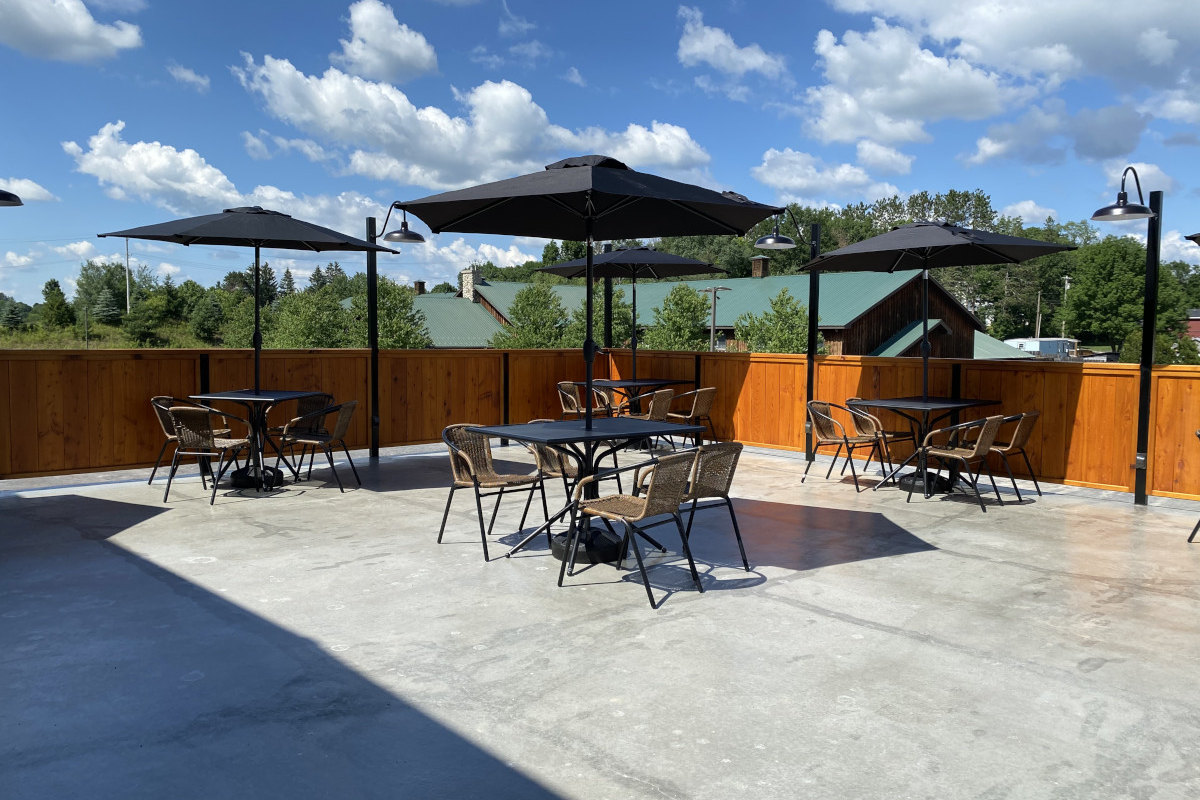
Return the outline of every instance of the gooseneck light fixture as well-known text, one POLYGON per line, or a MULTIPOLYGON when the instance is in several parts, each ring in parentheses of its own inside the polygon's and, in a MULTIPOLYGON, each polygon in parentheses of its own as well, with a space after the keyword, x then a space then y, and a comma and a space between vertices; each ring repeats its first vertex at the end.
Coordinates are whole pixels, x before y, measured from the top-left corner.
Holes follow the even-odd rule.
POLYGON ((1130 165, 1123 171, 1116 203, 1097 210, 1092 216, 1092 220, 1109 222, 1148 219, 1141 351, 1139 363, 1139 395, 1135 460, 1134 465, 1134 502, 1138 505, 1147 505, 1148 442, 1151 401, 1151 379, 1155 345, 1162 204, 1163 192, 1151 191, 1149 206, 1145 205, 1136 170, 1130 165), (1132 172, 1138 193, 1138 204, 1130 204, 1125 189, 1126 176, 1132 172))
POLYGON ((403 219, 400 229, 384 233, 382 238, 386 241, 396 243, 421 243, 425 242, 424 236, 409 229, 406 216, 406 212, 401 209, 401 204, 398 200, 390 206, 382 227, 382 229, 386 231, 388 221, 393 210, 400 209, 402 210, 403 219))
MULTIPOLYGON (((809 270, 809 295, 808 300, 809 326, 807 340, 806 375, 805 436, 805 447, 806 461, 815 461, 815 451, 811 419, 807 413, 808 405, 814 398, 816 356, 818 345, 819 270, 809 270)), ((776 215, 774 232, 755 241, 755 248, 767 250, 788 250, 797 247, 796 240, 779 232, 780 215, 776 215)), ((820 231, 819 223, 812 223, 810 230, 810 260, 816 258, 820 253, 819 247, 820 231)), ((799 236, 800 227, 789 207, 784 206, 799 236)))

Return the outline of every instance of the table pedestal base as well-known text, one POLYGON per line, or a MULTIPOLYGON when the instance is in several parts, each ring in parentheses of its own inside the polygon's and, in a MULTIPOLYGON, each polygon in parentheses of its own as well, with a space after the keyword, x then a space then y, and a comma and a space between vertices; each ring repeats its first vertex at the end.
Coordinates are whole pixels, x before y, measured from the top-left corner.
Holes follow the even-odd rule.
MULTIPOLYGON (((582 533, 576 545, 575 564, 613 563, 618 560, 621 548, 621 538, 615 538, 604 528, 593 528, 582 533)), ((569 531, 551 537, 551 552, 553 557, 561 561, 568 556, 567 546, 570 536, 569 531)))
MULTIPOLYGON (((229 473, 231 485, 236 488, 244 489, 249 488, 255 488, 258 484, 258 469, 253 466, 236 469, 229 473)), ((262 488, 267 489, 277 488, 283 484, 283 470, 271 467, 263 467, 262 488)))
MULTIPOLYGON (((928 486, 930 493, 949 494, 955 484, 949 477, 932 472, 928 472, 928 486)), ((924 486, 920 472, 912 472, 898 477, 897 482, 900 489, 907 492, 924 493, 924 486)))

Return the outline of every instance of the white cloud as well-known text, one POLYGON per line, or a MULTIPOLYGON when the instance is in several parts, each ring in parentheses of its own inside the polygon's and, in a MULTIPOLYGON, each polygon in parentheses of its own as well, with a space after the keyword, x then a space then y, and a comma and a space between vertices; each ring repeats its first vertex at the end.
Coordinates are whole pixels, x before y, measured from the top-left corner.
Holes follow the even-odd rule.
POLYGON ((288 139, 260 129, 257 135, 246 131, 242 131, 243 145, 248 155, 257 160, 264 160, 292 152, 297 152, 314 162, 322 162, 334 159, 335 155, 311 139, 288 139), (269 144, 276 148, 273 152, 269 144))
POLYGON ((116 56, 121 50, 138 47, 142 44, 139 27, 123 21, 106 24, 98 23, 81 0, 3 0, 0 4, 0 42, 30 56, 51 60, 74 62, 87 62, 116 56))
MULTIPOLYGON (((1137 175, 1147 203, 1149 202, 1149 192, 1157 190, 1168 194, 1180 188, 1178 182, 1167 174, 1157 165, 1144 162, 1127 162, 1114 158, 1102 165, 1108 186, 1115 191, 1119 188, 1124 170, 1127 166, 1132 166, 1137 175)), ((1137 192, 1137 183, 1131 173, 1126 180, 1126 190, 1129 196, 1130 202, 1136 202, 1137 192)))
POLYGON ((32 180, 24 178, 0 179, 0 188, 15 193, 25 202, 36 202, 57 201, 59 198, 37 183, 32 180))
POLYGON ((768 53, 757 43, 740 48, 728 33, 722 29, 703 25, 703 13, 696 7, 679 6, 678 16, 684 23, 684 29, 678 44, 677 55, 679 62, 686 67, 709 66, 726 75, 740 78, 748 73, 758 73, 773 80, 786 74, 786 65, 783 56, 768 53))
POLYGON ((715 81, 707 74, 695 76, 693 85, 710 95, 720 94, 736 102, 747 102, 749 98, 750 88, 733 80, 722 82, 715 81))
MULTIPOLYGON (((1162 262, 1183 261, 1192 264, 1200 264, 1200 247, 1188 239, 1179 230, 1170 230, 1160 238, 1160 258, 1162 262)), ((1144 244, 1145 237, 1142 238, 1144 244)))
POLYGON ((422 34, 397 21, 391 7, 377 0, 359 0, 349 7, 351 40, 339 40, 343 51, 329 55, 331 61, 344 67, 348 72, 368 78, 391 82, 403 81, 437 69, 437 59, 434 49, 422 34))
POLYGON ((788 148, 782 151, 772 148, 764 153, 762 163, 751 170, 752 175, 758 180, 785 195, 793 197, 814 198, 828 197, 837 192, 843 201, 854 197, 869 201, 897 194, 899 189, 888 183, 876 181, 861 167, 845 163, 833 165, 827 164, 813 155, 788 148))
POLYGON ((903 153, 893 148, 865 139, 857 143, 857 159, 860 164, 877 171, 892 174, 909 174, 914 157, 903 153))
MULTIPOLYGON (((513 266, 541 258, 540 250, 534 255, 523 251, 514 243, 506 248, 484 243, 474 245, 469 243, 462 237, 455 238, 447 244, 439 244, 447 236, 432 236, 424 245, 405 246, 403 252, 427 268, 432 270, 441 277, 453 276, 472 263, 490 262, 498 266, 513 266)), ((385 265, 385 259, 381 259, 381 265, 385 265)))
POLYGON ((75 160, 77 172, 94 176, 110 197, 117 199, 133 198, 158 206, 178 215, 212 213, 223 208, 258 205, 341 231, 352 232, 362 230, 364 218, 379 211, 379 202, 354 192, 344 192, 337 195, 299 195, 271 185, 261 185, 242 193, 225 174, 192 149, 180 150, 158 142, 126 142, 121 138, 124 122, 106 124, 88 140, 86 149, 74 142, 63 142, 63 150, 75 160))
POLYGON ((503 66, 505 62, 503 56, 491 53, 484 45, 478 45, 471 50, 469 57, 472 62, 479 64, 490 70, 496 70, 503 66))
POLYGON ((1200 124, 1200 89, 1191 87, 1187 88, 1166 90, 1152 94, 1140 104, 1138 110, 1143 113, 1162 119, 1191 124, 1200 124))
POLYGON ((348 148, 347 169, 351 173, 436 189, 456 188, 538 169, 564 152, 598 152, 610 154, 642 169, 650 165, 678 170, 707 165, 710 156, 679 126, 655 122, 648 128, 633 123, 620 133, 597 128, 574 131, 552 124, 526 88, 509 81, 488 81, 455 96, 467 113, 455 117, 434 106, 416 108, 405 94, 391 85, 367 81, 332 68, 320 76, 305 76, 288 61, 265 56, 261 65, 246 55, 245 65, 232 70, 247 90, 262 97, 269 113, 324 144, 348 148))
POLYGON ((514 37, 523 35, 536 28, 536 24, 530 22, 526 19, 515 15, 510 9, 506 0, 501 0, 503 15, 501 18, 498 29, 500 35, 514 37))
POLYGON ((1024 200, 1006 206, 1000 210, 1000 214, 1004 216, 1020 218, 1025 225, 1032 226, 1042 225, 1048 217, 1058 218, 1057 212, 1053 209, 1041 206, 1032 200, 1024 200))
POLYGON ((539 60, 547 60, 552 57, 553 51, 550 47, 537 40, 532 40, 512 45, 509 49, 509 53, 517 59, 532 65, 539 60))
POLYGON ((1034 164, 1059 164, 1071 149, 1078 157, 1095 160, 1114 158, 1132 152, 1136 147, 1146 126, 1147 118, 1130 107, 1123 105, 1094 109, 1081 109, 1072 117, 1061 100, 1051 99, 1039 107, 1032 107, 1015 121, 989 126, 986 135, 976 140, 976 152, 964 158, 967 164, 980 164, 1003 157, 1034 164))
POLYGON ((62 255, 70 255, 85 261, 96 253, 96 248, 92 242, 84 240, 75 242, 62 246, 53 247, 54 251, 62 255))
POLYGON ((165 262, 160 262, 156 270, 160 275, 169 276, 173 278, 181 272, 181 267, 165 262))
MULTIPOLYGON (((265 160, 271 158, 272 155, 263 138, 244 130, 242 134, 244 149, 250 157, 256 160, 265 160)), ((265 134, 265 132, 259 132, 265 134)))
POLYGON ((959 0, 949 7, 943 0, 833 0, 838 10, 874 15, 901 22, 949 48, 954 55, 979 65, 1056 87, 1068 79, 1097 74, 1127 85, 1131 81, 1163 87, 1171 86, 1189 67, 1193 72, 1200 64, 1200 52, 1194 44, 1200 40, 1200 15, 1185 11, 1187 4, 1172 0, 1145 0, 1129 13, 1100 13, 1092 0, 1007 0, 1001 4, 990 0, 959 0))
POLYGON ((20 255, 12 251, 5 252, 5 264, 9 267, 19 269, 30 265, 34 260, 32 256, 28 255, 20 255))
POLYGON ((577 67, 571 66, 564 75, 563 79, 570 83, 574 84, 581 87, 586 87, 587 84, 577 67))
POLYGON ((169 74, 178 82, 191 86, 201 93, 207 92, 210 87, 210 77, 198 74, 194 70, 171 62, 167 67, 169 74))
POLYGON ((823 141, 848 142, 863 138, 884 142, 928 140, 924 123, 944 119, 978 120, 993 116, 1033 95, 1030 89, 1010 85, 1001 75, 976 68, 961 58, 939 56, 920 46, 919 34, 876 20, 875 27, 869 32, 846 31, 840 44, 831 31, 819 31, 814 49, 819 58, 827 84, 807 89, 806 100, 816 113, 809 125, 810 132, 823 141))

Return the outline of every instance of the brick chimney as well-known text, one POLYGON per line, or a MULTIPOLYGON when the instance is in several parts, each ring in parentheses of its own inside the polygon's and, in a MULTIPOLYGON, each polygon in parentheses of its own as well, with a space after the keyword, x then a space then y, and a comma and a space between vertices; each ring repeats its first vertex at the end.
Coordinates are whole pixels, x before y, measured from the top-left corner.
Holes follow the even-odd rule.
POLYGON ((481 279, 481 271, 473 267, 468 267, 460 272, 462 291, 463 297, 473 302, 478 302, 475 292, 475 287, 481 279))
POLYGON ((425 281, 421 280, 416 280, 413 285, 417 295, 422 295, 426 293, 426 285, 425 281))
POLYGON ((757 278, 763 278, 769 276, 769 257, 765 255, 758 255, 751 258, 752 277, 757 278))

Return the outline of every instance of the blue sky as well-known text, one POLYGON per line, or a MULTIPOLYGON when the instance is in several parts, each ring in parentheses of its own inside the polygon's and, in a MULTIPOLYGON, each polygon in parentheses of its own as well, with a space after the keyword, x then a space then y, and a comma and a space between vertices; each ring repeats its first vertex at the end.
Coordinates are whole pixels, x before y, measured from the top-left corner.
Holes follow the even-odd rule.
MULTIPOLYGON (((81 260, 124 257, 124 243, 94 234, 246 205, 261 205, 362 237, 367 215, 382 219, 390 202, 533 171, 566 155, 611 154, 637 169, 740 192, 758 201, 843 205, 898 193, 983 189, 997 208, 1033 221, 1082 219, 1113 200, 1123 166, 1136 165, 1145 191, 1165 191, 1163 258, 1200 262, 1200 249, 1181 238, 1200 229, 1200 17, 1192 0, 1148 0, 1123 8, 1081 0, 874 0, 573 3, 496 0, 317 1, 0 0, 0 93, 6 120, 0 138, 0 186, 23 196, 24 207, 0 209, 0 291, 33 304, 47 278, 58 278, 69 294, 81 260)), ((380 259, 380 271, 398 280, 446 281, 475 259, 504 265, 540 257, 542 240, 443 234, 380 259)), ((131 259, 160 273, 209 285, 253 260, 245 250, 132 242, 131 259)), ((290 266, 302 286, 312 267, 328 260, 288 251, 264 252, 278 271, 290 266)), ((334 254, 351 273, 364 269, 361 255, 334 254)), ((1144 236, 1145 222, 1102 229, 1144 236)))

